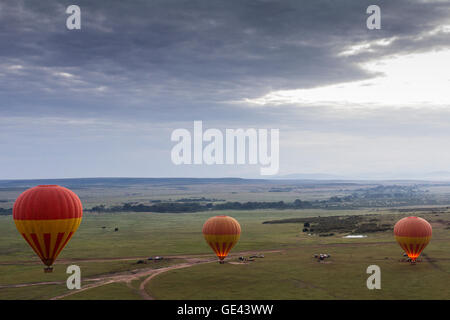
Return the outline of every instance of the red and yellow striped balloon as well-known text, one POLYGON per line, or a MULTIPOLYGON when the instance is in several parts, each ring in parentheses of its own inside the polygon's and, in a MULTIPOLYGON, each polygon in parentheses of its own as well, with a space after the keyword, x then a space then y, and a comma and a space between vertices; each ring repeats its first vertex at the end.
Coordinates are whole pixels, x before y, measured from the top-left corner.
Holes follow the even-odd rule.
POLYGON ((241 228, 237 220, 228 216, 222 215, 209 218, 205 223, 202 230, 205 240, 214 251, 219 259, 222 264, 225 258, 240 238, 241 228))
POLYGON ((80 200, 76 194, 67 188, 55 185, 40 185, 27 190, 20 195, 14 203, 13 212, 13 216, 17 229, 46 266, 45 271, 52 272, 52 265, 57 257, 73 235, 81 223, 82 215, 82 205, 80 200))
POLYGON ((395 224, 394 229, 394 234, 398 243, 407 254, 413 263, 428 244, 431 238, 432 234, 432 228, 430 224, 425 220, 419 217, 407 217, 400 220, 395 224))

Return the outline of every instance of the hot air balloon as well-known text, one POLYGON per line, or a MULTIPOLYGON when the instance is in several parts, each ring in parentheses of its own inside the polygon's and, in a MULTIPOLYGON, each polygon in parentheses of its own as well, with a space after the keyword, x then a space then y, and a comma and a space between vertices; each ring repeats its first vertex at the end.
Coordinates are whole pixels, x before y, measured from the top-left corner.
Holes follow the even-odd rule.
POLYGON ((430 241, 432 234, 432 228, 430 224, 425 220, 419 217, 405 217, 397 222, 394 227, 394 234, 398 243, 407 254, 413 264, 415 261, 430 241))
POLYGON ((62 250, 71 238, 81 223, 82 215, 82 205, 80 200, 76 194, 67 188, 55 185, 41 185, 29 189, 22 193, 17 199, 14 204, 13 211, 13 218, 19 232, 47 267, 43 269, 46 272, 52 272, 52 265, 62 250))
POLYGON ((219 259, 221 264, 223 264, 225 258, 240 238, 241 228, 238 222, 234 218, 223 215, 212 217, 205 222, 202 230, 205 240, 214 251, 219 259))

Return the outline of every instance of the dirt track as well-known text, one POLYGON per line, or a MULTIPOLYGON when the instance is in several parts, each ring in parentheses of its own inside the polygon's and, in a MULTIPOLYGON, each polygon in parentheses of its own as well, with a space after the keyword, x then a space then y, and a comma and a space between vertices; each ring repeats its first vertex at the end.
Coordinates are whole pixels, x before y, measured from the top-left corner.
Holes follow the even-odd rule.
MULTIPOLYGON (((83 279, 83 282, 94 282, 89 284, 84 284, 81 289, 68 292, 54 297, 49 300, 58 300, 74 294, 94 288, 113 283, 122 282, 126 283, 129 288, 134 289, 131 285, 132 281, 146 277, 141 283, 139 287, 139 295, 145 300, 154 300, 154 298, 146 292, 145 287, 153 278, 165 272, 172 270, 191 267, 195 265, 208 263, 217 262, 217 258, 209 253, 204 255, 187 255, 167 256, 171 259, 183 259, 187 261, 177 264, 157 269, 151 268, 145 268, 115 273, 83 279)), ((59 263, 92 262, 130 261, 145 259, 142 257, 135 257, 133 258, 117 258, 73 260, 60 260, 59 263)), ((53 281, 51 282, 41 282, 17 284, 6 285, 0 286, 0 289, 5 288, 16 288, 43 285, 64 285, 66 281, 53 281)), ((251 251, 237 252, 229 255, 229 257, 260 253, 272 253, 284 251, 284 250, 264 250, 262 251, 251 251)), ((40 262, 27 262, 34 264, 40 262)), ((7 262, 1 264, 11 264, 7 262)))
MULTIPOLYGON (((149 256, 142 256, 138 257, 134 257, 114 258, 98 258, 76 259, 58 259, 58 264, 64 264, 86 262, 101 262, 124 261, 129 261, 146 260, 149 256)), ((192 254, 190 255, 173 255, 167 256, 167 258, 174 259, 190 259, 194 257, 211 257, 211 254, 192 254)), ((35 260, 29 261, 24 261, 16 262, 10 261, 0 262, 0 265, 12 265, 33 264, 37 264, 41 265, 42 263, 37 257, 35 260)), ((287 250, 285 249, 281 250, 277 250, 247 251, 243 251, 229 254, 229 257, 240 255, 245 255, 252 254, 256 252, 272 253, 283 251, 287 250)))
POLYGON ((143 281, 141 283, 139 287, 139 293, 144 300, 154 300, 154 297, 150 296, 146 290, 145 289, 146 284, 155 277, 160 274, 168 271, 177 269, 186 268, 194 265, 208 263, 215 262, 218 260, 214 259, 212 260, 204 261, 200 261, 188 263, 181 264, 155 270, 155 272, 153 273, 143 281))
POLYGON ((136 270, 124 273, 124 272, 112 274, 102 277, 98 277, 95 279, 87 279, 83 281, 96 281, 95 283, 83 286, 80 290, 72 291, 52 298, 49 300, 57 300, 90 289, 113 283, 122 282, 126 283, 128 287, 134 289, 131 285, 131 281, 139 279, 143 277, 147 277, 141 284, 139 288, 139 293, 144 300, 154 300, 145 290, 145 284, 149 282, 152 278, 161 273, 176 269, 189 267, 197 264, 213 262, 217 260, 213 258, 210 255, 208 259, 194 258, 190 258, 187 262, 157 269, 151 268, 152 269, 147 268, 136 270))
MULTIPOLYGON (((92 279, 87 279, 84 281, 93 281, 97 280, 98 282, 84 286, 81 289, 51 298, 50 300, 57 300, 86 290, 105 285, 117 282, 125 282, 127 286, 133 289, 131 285, 131 281, 146 277, 140 284, 139 289, 139 295, 145 300, 155 300, 145 289, 145 286, 155 277, 165 272, 177 269, 187 268, 196 265, 208 263, 217 262, 217 258, 210 255, 190 256, 182 255, 180 256, 170 256, 169 258, 187 259, 187 261, 182 263, 157 269, 141 269, 137 272, 132 274, 114 274, 106 276, 102 278, 92 279)), ((241 255, 254 254, 257 252, 251 251, 247 251, 243 252, 239 252, 228 255, 230 257, 241 255)), ((258 251, 258 253, 271 253, 280 252, 284 250, 269 250, 265 251, 258 251)), ((136 260, 136 258, 132 259, 126 258, 128 260, 136 260)), ((94 260, 98 262, 103 260, 94 260)), ((117 259, 120 260, 126 260, 124 259, 117 259)))

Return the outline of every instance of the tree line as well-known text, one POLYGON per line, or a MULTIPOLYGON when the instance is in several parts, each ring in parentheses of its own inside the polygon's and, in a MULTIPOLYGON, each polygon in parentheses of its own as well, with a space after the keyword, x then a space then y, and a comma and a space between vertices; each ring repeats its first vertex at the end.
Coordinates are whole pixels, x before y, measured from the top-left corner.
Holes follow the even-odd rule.
POLYGON ((84 211, 97 212, 146 212, 169 213, 197 212, 211 210, 245 210, 268 209, 296 209, 311 208, 313 207, 312 203, 298 199, 293 202, 287 203, 283 201, 273 202, 239 202, 209 203, 204 204, 196 202, 163 202, 150 205, 130 203, 108 207, 104 205, 99 205, 84 211))
POLYGON ((4 209, 6 208, 0 208, 0 215, 11 215, 12 213, 12 208, 4 209))

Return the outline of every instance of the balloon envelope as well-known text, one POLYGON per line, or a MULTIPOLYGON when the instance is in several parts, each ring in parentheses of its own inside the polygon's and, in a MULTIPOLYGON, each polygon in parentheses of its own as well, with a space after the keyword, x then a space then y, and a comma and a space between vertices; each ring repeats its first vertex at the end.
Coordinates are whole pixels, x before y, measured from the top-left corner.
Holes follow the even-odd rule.
POLYGON ((77 195, 67 188, 55 185, 40 185, 27 190, 20 195, 14 203, 13 212, 13 218, 18 230, 27 242, 40 258, 45 265, 49 267, 45 271, 51 271, 50 267, 54 262, 59 254, 66 245, 77 229, 81 222, 82 216, 82 205, 80 200, 77 195))
POLYGON ((214 251, 219 259, 222 261, 228 254, 240 238, 241 228, 237 220, 231 217, 222 215, 209 218, 205 223, 202 230, 205 240, 214 251))
POLYGON ((407 254, 409 258, 414 262, 428 244, 431 238, 432 234, 432 228, 430 224, 425 220, 419 217, 407 217, 400 220, 395 224, 394 229, 394 234, 398 243, 407 254))

